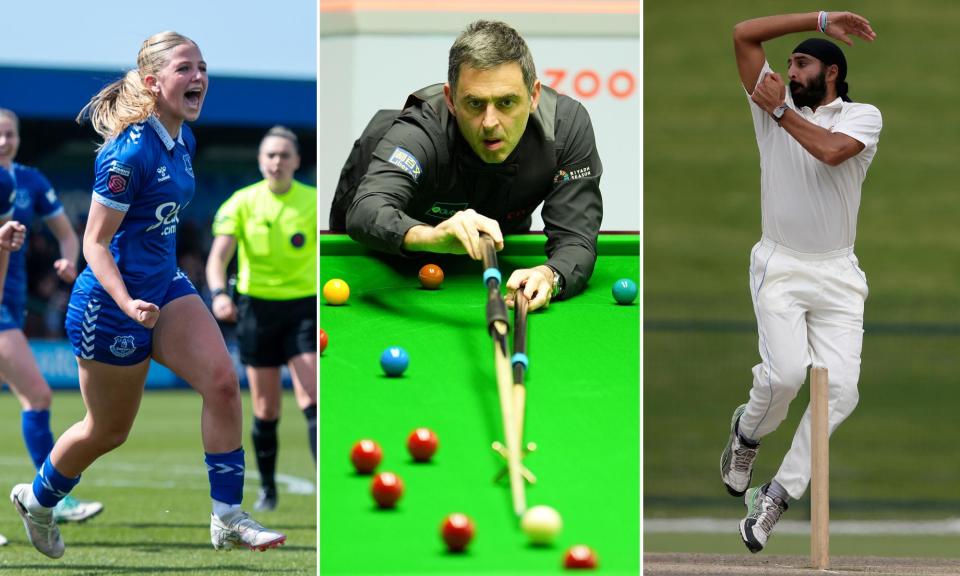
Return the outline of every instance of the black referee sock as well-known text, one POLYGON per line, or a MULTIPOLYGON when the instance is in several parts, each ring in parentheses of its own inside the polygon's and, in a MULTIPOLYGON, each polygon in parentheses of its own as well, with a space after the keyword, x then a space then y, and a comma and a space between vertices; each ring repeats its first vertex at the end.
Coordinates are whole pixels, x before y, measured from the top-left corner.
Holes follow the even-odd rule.
POLYGON ((275 474, 278 444, 276 431, 279 419, 270 421, 264 420, 254 417, 253 421, 252 438, 256 453, 257 466, 261 477, 261 483, 264 488, 275 490, 275 474))
POLYGON ((317 456, 317 408, 316 404, 314 404, 302 409, 308 425, 308 436, 313 457, 316 464, 317 456))

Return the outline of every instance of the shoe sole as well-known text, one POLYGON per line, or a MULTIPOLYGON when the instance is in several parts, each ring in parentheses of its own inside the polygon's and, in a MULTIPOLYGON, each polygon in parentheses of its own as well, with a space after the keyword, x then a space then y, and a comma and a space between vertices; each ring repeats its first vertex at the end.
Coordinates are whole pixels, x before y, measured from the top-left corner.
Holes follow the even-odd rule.
MULTIPOLYGON (((752 470, 746 486, 741 492, 732 487, 723 480, 723 457, 726 452, 726 448, 721 455, 721 478, 728 493, 730 495, 734 497, 742 497, 746 492, 752 480, 752 470)), ((734 411, 734 415, 732 418, 730 428, 730 434, 728 437, 728 445, 732 445, 735 432, 736 423, 745 410, 745 405, 741 405, 734 411), (740 415, 736 413, 740 411, 740 415)))
POLYGON ((746 519, 740 521, 739 526, 739 530, 740 536, 744 544, 750 552, 755 554, 763 549, 763 546, 756 542, 752 542, 748 537, 746 533, 746 519))
POLYGON ((281 537, 267 543, 255 546, 247 544, 242 542, 238 543, 229 543, 226 545, 220 547, 214 546, 214 549, 218 551, 229 551, 235 548, 240 547, 245 548, 250 550, 265 551, 272 548, 276 548, 284 544, 286 540, 286 535, 281 536, 281 537))

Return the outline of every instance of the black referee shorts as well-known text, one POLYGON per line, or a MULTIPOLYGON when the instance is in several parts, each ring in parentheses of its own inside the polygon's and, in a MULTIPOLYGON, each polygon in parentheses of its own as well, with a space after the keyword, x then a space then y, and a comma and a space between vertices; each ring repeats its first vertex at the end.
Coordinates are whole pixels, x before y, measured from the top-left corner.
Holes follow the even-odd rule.
POLYGON ((272 300, 260 299, 245 295, 240 295, 238 306, 239 320, 237 326, 241 363, 253 367, 278 367, 286 364, 289 359, 303 353, 317 352, 317 301, 316 296, 290 300, 272 300))

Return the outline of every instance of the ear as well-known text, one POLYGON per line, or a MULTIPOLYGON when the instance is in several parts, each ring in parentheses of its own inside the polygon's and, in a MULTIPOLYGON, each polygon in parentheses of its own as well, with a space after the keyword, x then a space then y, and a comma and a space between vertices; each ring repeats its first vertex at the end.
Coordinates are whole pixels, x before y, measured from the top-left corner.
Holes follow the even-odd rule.
POLYGON ((533 90, 531 97, 532 106, 531 107, 531 112, 536 111, 539 101, 541 93, 541 83, 539 79, 535 79, 533 90))
POLYGON ((839 69, 838 65, 834 64, 827 67, 826 70, 826 75, 825 77, 827 81, 832 81, 836 83, 839 73, 839 69))
POLYGON ((445 101, 448 109, 451 115, 455 117, 456 115, 456 111, 455 106, 453 100, 453 95, 449 83, 445 83, 443 88, 444 92, 445 101))
POLYGON ((152 93, 159 96, 160 90, 159 82, 157 75, 149 74, 143 77, 143 82, 147 89, 152 93))

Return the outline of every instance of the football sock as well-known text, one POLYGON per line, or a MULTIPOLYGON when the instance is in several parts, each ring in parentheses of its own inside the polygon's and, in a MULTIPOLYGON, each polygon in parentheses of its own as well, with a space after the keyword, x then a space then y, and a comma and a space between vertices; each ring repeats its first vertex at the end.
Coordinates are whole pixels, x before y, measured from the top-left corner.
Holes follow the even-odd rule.
POLYGON ((32 491, 38 503, 42 506, 52 508, 72 490, 80 480, 80 476, 73 478, 67 478, 54 468, 48 456, 42 464, 35 477, 32 487, 32 491))
POLYGON ((317 408, 316 404, 313 404, 303 409, 303 412, 308 424, 308 437, 312 455, 316 464, 317 456, 317 408))
POLYGON ((39 470, 55 444, 50 427, 50 410, 44 410, 26 410, 21 413, 22 434, 28 451, 36 469, 39 470))
POLYGON ((205 453, 205 462, 207 466, 210 485, 210 494, 215 503, 219 502, 229 505, 239 505, 242 501, 245 467, 243 447, 231 452, 214 454, 205 453))
POLYGON ((260 473, 262 486, 269 489, 275 487, 275 474, 278 445, 276 431, 279 419, 268 421, 254 417, 251 435, 256 454, 257 466, 260 473))

